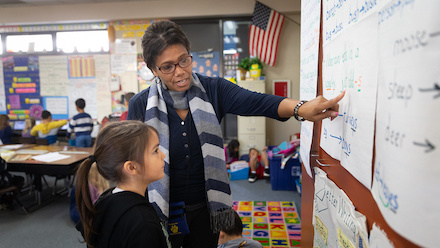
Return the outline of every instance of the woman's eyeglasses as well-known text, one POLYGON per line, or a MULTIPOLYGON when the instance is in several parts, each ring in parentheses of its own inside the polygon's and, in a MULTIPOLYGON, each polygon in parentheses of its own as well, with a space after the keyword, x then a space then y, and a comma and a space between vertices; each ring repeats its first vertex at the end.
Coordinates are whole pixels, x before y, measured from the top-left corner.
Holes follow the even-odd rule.
POLYGON ((162 73, 167 74, 173 73, 175 70, 177 65, 178 65, 182 68, 188 67, 192 62, 192 56, 190 55, 181 60, 176 64, 170 64, 159 67, 156 66, 156 68, 162 72, 162 73))

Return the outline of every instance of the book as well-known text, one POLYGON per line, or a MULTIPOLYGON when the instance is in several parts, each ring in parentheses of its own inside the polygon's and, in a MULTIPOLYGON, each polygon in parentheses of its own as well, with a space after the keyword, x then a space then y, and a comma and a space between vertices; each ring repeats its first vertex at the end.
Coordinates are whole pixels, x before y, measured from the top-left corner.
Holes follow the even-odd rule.
POLYGON ((3 158, 7 163, 15 154, 15 152, 14 151, 6 150, 2 150, 1 152, 0 150, 0 154, 1 158, 3 158))
POLYGON ((8 161, 12 161, 10 162, 14 161, 23 161, 28 159, 33 155, 27 154, 17 154, 8 161))

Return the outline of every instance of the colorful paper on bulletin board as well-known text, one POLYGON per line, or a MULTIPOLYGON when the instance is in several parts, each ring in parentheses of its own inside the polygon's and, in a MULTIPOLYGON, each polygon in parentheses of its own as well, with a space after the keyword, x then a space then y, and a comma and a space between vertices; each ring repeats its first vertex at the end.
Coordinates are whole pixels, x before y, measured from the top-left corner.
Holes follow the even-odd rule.
POLYGON ((219 75, 220 57, 218 50, 213 52, 191 52, 193 59, 192 65, 193 67, 193 72, 206 76, 211 77, 218 77, 219 75))
POLYGON ((43 97, 43 103, 44 109, 50 111, 53 119, 68 119, 69 117, 69 106, 68 97, 66 96, 49 96, 47 97, 43 97))
POLYGON ((3 64, 1 60, 0 61, 0 114, 6 114, 6 99, 4 83, 3 70, 3 64))
POLYGON ((95 76, 95 62, 94 57, 90 55, 91 56, 73 56, 69 57, 68 61, 69 67, 69 78, 73 79, 78 78, 94 78, 95 76))
POLYGON ((29 117, 30 109, 33 105, 41 103, 39 69, 39 60, 37 56, 30 56, 18 57, 10 56, 8 57, 2 58, 3 80, 4 87, 6 112, 11 120, 25 119, 25 118, 29 117))

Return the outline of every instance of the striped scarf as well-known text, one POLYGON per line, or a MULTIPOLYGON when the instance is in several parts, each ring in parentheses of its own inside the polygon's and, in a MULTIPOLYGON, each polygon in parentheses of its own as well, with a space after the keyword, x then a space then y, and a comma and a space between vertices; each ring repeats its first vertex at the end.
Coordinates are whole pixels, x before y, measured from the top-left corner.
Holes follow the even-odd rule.
MULTIPOLYGON (((231 227, 234 223, 234 213, 232 207, 232 201, 228 178, 225 163, 225 156, 223 146, 223 141, 221 129, 213 107, 209 100, 208 96, 198 77, 193 72, 191 85, 187 92, 188 103, 192 116, 200 141, 204 165, 205 183, 205 187, 211 218, 211 227, 215 233, 222 229, 231 227)), ((148 188, 149 199, 163 220, 167 220, 169 215, 169 188, 170 184, 169 169, 169 144, 170 140, 167 107, 167 102, 173 102, 168 91, 163 89, 159 78, 156 78, 150 87, 147 103, 145 118, 145 122, 158 130, 159 134, 160 149, 165 153, 165 175, 162 179, 150 184, 148 188)))

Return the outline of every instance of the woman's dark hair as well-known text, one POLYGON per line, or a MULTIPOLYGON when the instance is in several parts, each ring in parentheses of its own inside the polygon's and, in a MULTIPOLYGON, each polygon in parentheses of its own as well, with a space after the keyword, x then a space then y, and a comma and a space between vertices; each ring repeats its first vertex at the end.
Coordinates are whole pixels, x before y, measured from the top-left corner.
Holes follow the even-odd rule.
POLYGON ((2 130, 8 126, 9 126, 9 117, 7 115, 1 114, 0 117, 0 130, 2 130))
POLYGON ((240 146, 239 141, 234 139, 230 141, 227 147, 229 157, 233 158, 237 158, 237 160, 239 156, 239 152, 234 150, 240 146))
POLYGON ((106 125, 98 134, 94 147, 94 154, 83 162, 76 173, 76 200, 78 209, 84 230, 84 236, 88 246, 93 246, 90 242, 91 233, 97 233, 92 229, 93 225, 93 218, 96 213, 90 196, 89 183, 89 173, 93 163, 96 162, 97 169, 102 176, 109 181, 120 183, 127 179, 123 177, 122 170, 123 166, 126 161, 134 161, 144 166, 144 152, 152 133, 157 133, 156 129, 139 121, 123 121, 119 122, 113 122, 106 125))
POLYGON ((184 46, 189 54, 190 48, 190 43, 180 26, 175 23, 171 21, 164 20, 154 22, 146 29, 142 38, 142 42, 143 58, 148 68, 152 70, 156 67, 155 63, 157 56, 163 52, 166 48, 172 45, 180 44, 184 46))

